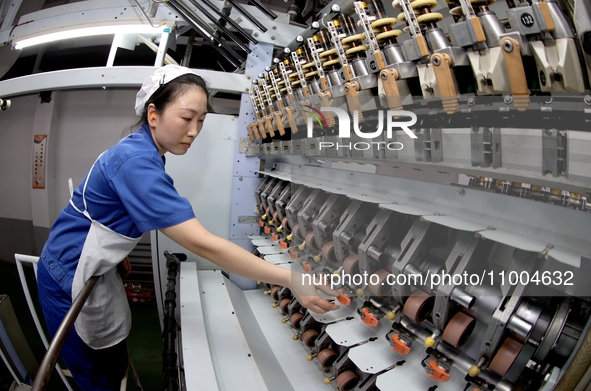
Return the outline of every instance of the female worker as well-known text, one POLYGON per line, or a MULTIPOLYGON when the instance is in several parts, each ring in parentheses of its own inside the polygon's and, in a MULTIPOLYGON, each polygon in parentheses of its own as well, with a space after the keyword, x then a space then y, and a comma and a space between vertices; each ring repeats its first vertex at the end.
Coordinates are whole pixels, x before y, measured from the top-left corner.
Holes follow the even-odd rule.
POLYGON ((187 68, 176 66, 165 66, 146 79, 136 98, 136 114, 141 117, 142 127, 99 156, 81 184, 73 193, 69 203, 61 212, 53 226, 40 258, 38 274, 39 298, 50 332, 54 334, 72 303, 90 277, 97 275, 101 276, 83 308, 60 354, 82 390, 118 390, 128 364, 125 341, 131 326, 131 315, 121 280, 116 271, 116 266, 135 246, 143 232, 157 229, 188 250, 217 264, 222 268, 245 277, 289 287, 301 304, 313 311, 321 313, 338 308, 335 304, 319 297, 314 286, 303 286, 300 278, 294 277, 290 271, 270 264, 232 243, 208 232, 196 218, 188 201, 177 194, 172 180, 164 171, 166 151, 176 155, 185 154, 200 132, 208 110, 208 91, 203 79, 187 68))

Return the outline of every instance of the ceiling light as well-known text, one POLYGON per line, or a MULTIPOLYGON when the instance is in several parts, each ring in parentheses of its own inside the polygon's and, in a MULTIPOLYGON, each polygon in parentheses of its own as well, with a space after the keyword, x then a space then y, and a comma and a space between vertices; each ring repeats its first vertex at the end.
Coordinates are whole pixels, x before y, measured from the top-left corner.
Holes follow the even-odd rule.
POLYGON ((31 46, 51 42, 73 38, 93 36, 104 35, 112 35, 120 33, 147 34, 161 34, 163 30, 164 26, 158 28, 154 28, 148 25, 113 25, 111 26, 101 26, 84 28, 72 30, 62 31, 47 34, 30 38, 24 39, 14 43, 14 49, 22 49, 31 46))

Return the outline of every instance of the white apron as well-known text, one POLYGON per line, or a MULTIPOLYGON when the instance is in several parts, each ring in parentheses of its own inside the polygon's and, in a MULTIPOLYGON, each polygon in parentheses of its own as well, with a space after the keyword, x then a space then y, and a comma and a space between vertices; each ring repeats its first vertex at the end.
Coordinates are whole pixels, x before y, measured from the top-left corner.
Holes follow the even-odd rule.
MULTIPOLYGON (((75 322, 76 332, 87 345, 94 349, 108 348, 117 344, 127 337, 131 328, 131 314, 123 284, 116 267, 133 249, 142 237, 129 238, 112 230, 93 219, 88 212, 85 196, 85 192, 88 180, 98 159, 97 158, 86 178, 82 195, 84 206, 84 211, 78 210, 70 197, 70 203, 74 209, 88 218, 92 223, 84 244, 74 277, 72 287, 72 301, 78 296, 86 282, 93 276, 101 275, 75 322)), ((72 190, 70 183, 70 194, 72 190)))

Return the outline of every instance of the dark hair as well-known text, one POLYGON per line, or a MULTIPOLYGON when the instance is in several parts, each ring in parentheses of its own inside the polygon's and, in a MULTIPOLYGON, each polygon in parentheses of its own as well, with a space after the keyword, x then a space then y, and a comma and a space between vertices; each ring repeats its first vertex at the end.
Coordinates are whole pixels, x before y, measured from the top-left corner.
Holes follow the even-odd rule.
POLYGON ((202 77, 192 73, 188 73, 180 76, 165 84, 156 90, 145 104, 140 120, 129 128, 130 131, 136 130, 144 124, 148 122, 147 113, 147 108, 149 104, 154 104, 157 113, 160 114, 165 110, 167 106, 188 89, 192 87, 197 87, 203 90, 207 97, 207 106, 208 112, 214 112, 209 101, 209 92, 206 84, 202 77))

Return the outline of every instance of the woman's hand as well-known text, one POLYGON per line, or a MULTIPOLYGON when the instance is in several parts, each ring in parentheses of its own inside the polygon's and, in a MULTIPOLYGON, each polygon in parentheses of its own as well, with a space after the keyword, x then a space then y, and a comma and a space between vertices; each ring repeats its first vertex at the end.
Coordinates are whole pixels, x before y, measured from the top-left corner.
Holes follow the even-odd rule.
POLYGON ((339 293, 331 288, 327 283, 327 279, 322 275, 315 276, 314 278, 307 278, 311 276, 293 272, 291 279, 291 283, 290 290, 301 305, 316 313, 326 313, 324 312, 335 310, 339 308, 336 304, 318 295, 318 289, 328 295, 337 297, 339 293))

